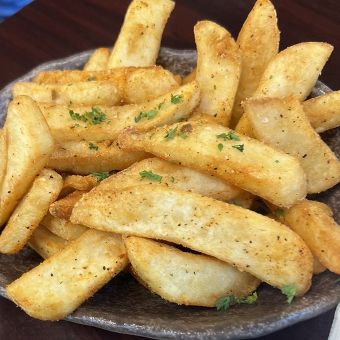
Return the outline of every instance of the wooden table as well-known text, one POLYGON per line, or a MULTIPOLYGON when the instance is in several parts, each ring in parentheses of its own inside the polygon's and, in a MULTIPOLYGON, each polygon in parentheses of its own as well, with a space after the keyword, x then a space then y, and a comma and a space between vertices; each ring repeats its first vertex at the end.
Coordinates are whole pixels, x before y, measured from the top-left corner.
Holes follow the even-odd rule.
MULTIPOLYGON (((116 39, 129 0, 37 0, 13 17, 0 24, 0 64, 1 68, 0 87, 43 62, 99 46, 111 46, 116 39)), ((334 45, 335 50, 321 77, 324 82, 334 89, 339 89, 340 69, 340 2, 336 0, 273 0, 278 12, 281 35, 281 48, 303 41, 325 41, 334 45)), ((253 0, 178 0, 173 14, 166 28, 162 45, 180 48, 194 48, 194 44, 192 27, 198 20, 205 19, 214 20, 226 26, 235 37, 254 2, 253 0)), ((58 339, 131 339, 135 337, 111 333, 97 329, 65 322, 54 323, 37 321, 28 317, 11 303, 0 298, 0 339, 51 340, 58 339)), ((318 340, 327 339, 334 314, 333 310, 323 315, 262 338, 262 340, 285 339, 295 340, 300 339, 318 340)))

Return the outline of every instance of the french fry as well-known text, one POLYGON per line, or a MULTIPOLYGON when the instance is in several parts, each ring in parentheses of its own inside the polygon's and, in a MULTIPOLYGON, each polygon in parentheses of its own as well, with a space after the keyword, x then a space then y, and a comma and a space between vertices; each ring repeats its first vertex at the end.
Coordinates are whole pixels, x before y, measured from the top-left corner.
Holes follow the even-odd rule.
POLYGON ((228 126, 240 76, 240 70, 241 57, 239 49, 235 41, 227 30, 215 23, 208 21, 201 21, 196 24, 194 28, 195 40, 197 48, 197 62, 196 79, 201 90, 201 101, 198 109, 203 113, 211 115, 216 118, 216 122, 228 126))
POLYGON ((304 42, 289 47, 282 51, 273 58, 265 70, 262 76, 258 86, 253 96, 256 97, 263 97, 263 96, 284 98, 292 95, 302 102, 309 95, 319 76, 325 64, 333 51, 333 47, 330 44, 318 42, 304 42))
POLYGON ((294 284, 298 295, 303 295, 310 287, 313 270, 313 257, 308 248, 298 235, 284 225, 264 216, 243 208, 196 194, 168 188, 161 185, 154 185, 151 191, 149 185, 132 187, 120 191, 103 191, 94 200, 85 194, 72 210, 71 223, 81 223, 91 228, 130 235, 169 241, 214 257, 231 264, 241 271, 246 271, 261 280, 275 287, 281 288, 288 284, 294 284))
POLYGON ((40 73, 35 77, 34 81, 40 84, 65 84, 81 82, 102 81, 110 81, 116 86, 118 93, 120 103, 131 104, 141 103, 158 97, 178 88, 179 84, 176 77, 169 71, 159 66, 142 68, 130 67, 112 69, 100 72, 94 72, 75 70, 67 70, 45 71, 40 73))
POLYGON ((89 71, 99 71, 106 70, 108 65, 108 62, 110 54, 110 50, 107 48, 99 48, 95 50, 94 50, 84 67, 84 70, 89 71))
POLYGON ((50 257, 64 249, 69 242, 55 235, 45 228, 40 225, 34 232, 31 237, 28 243, 31 248, 39 254, 42 258, 46 259, 50 257))
POLYGON ((289 209, 284 211, 283 218, 284 223, 288 225, 293 230, 304 240, 314 255, 320 262, 324 266, 331 271, 340 275, 340 227, 332 217, 332 213, 329 207, 322 203, 314 201, 304 200, 304 201, 296 205, 289 209))
POLYGON ((4 254, 13 254, 19 252, 24 247, 39 224, 47 212, 50 204, 56 200, 62 188, 63 181, 61 176, 54 171, 47 169, 43 169, 39 175, 34 181, 28 192, 22 199, 12 214, 5 228, 0 235, 0 252, 4 254))
POLYGON ((146 133, 139 133, 132 130, 127 131, 120 136, 119 141, 121 148, 129 150, 144 150, 164 159, 193 168, 220 178, 236 186, 268 200, 279 206, 288 207, 301 200, 306 196, 306 178, 303 170, 297 159, 282 152, 274 149, 258 141, 245 136, 235 134, 232 130, 219 125, 209 124, 205 122, 196 121, 180 123, 158 128, 146 133))
POLYGON ((340 91, 334 91, 321 96, 316 97, 303 102, 303 108, 311 124, 315 130, 319 133, 338 127, 340 124, 340 91))
POLYGON ((53 216, 49 214, 47 214, 40 224, 54 234, 66 240, 74 240, 81 236, 87 229, 86 227, 82 225, 74 224, 66 220, 59 218, 53 216))
POLYGON ((147 66, 154 65, 159 52, 162 34, 166 23, 175 5, 174 1, 166 0, 133 0, 130 5, 126 13, 124 21, 117 39, 111 53, 108 64, 108 68, 112 68, 126 66, 147 66))
POLYGON ((1 192, 2 183, 6 173, 7 157, 7 141, 6 130, 2 129, 0 129, 0 190, 1 192))
POLYGON ((313 272, 313 274, 316 275, 321 273, 325 271, 326 269, 326 267, 322 265, 318 259, 314 256, 313 258, 314 260, 313 269, 314 267, 313 272))
POLYGON ((193 69, 193 71, 186 76, 184 78, 182 84, 186 84, 191 82, 195 80, 196 80, 196 69, 197 68, 193 69))
POLYGON ((5 128, 7 136, 7 159, 6 174, 3 180, 0 196, 0 226, 6 222, 19 201, 28 190, 37 174, 44 168, 54 148, 54 143, 48 127, 44 118, 35 102, 29 97, 21 96, 13 99, 9 106, 7 118, 5 124, 5 128))
POLYGON ((252 128, 252 133, 258 139, 275 148, 277 148, 295 157, 299 160, 307 176, 307 193, 318 193, 326 190, 337 184, 340 180, 340 163, 334 154, 330 149, 321 139, 311 126, 308 119, 303 110, 302 106, 298 100, 294 98, 281 99, 275 98, 256 98, 248 100, 245 104, 245 112, 252 128))
POLYGON ((112 140, 116 139, 123 130, 129 127, 134 127, 141 131, 146 131, 163 124, 170 124, 179 120, 189 117, 193 110, 199 102, 200 92, 196 82, 192 82, 155 99, 142 104, 107 107, 68 106, 54 105, 47 105, 41 104, 40 107, 47 121, 53 136, 57 142, 62 143, 70 141, 74 141, 89 140, 93 141, 112 140))
POLYGON ((280 33, 277 24, 277 18, 276 11, 270 0, 258 0, 255 4, 244 23, 238 36, 237 42, 240 47, 242 58, 241 75, 233 109, 231 126, 235 127, 243 112, 241 104, 242 101, 252 96, 258 86, 261 77, 270 60, 277 54, 279 49, 280 33))
POLYGON ((6 291, 10 299, 23 309, 27 314, 38 319, 45 320, 58 320, 62 319, 79 307, 85 301, 117 274, 127 265, 127 258, 122 241, 120 236, 108 233, 93 230, 89 230, 76 240, 72 242, 61 251, 50 257, 38 266, 26 273, 6 287, 6 291))
POLYGON ((116 85, 110 81, 87 81, 85 82, 80 82, 65 84, 40 84, 29 82, 18 82, 14 85, 12 90, 13 96, 20 96, 24 95, 30 97, 34 100, 41 103, 46 103, 64 105, 107 105, 111 106, 120 103, 120 96, 116 85))
POLYGON ((90 141, 69 142, 59 145, 52 155, 48 162, 48 166, 58 171, 67 172, 84 175, 87 175, 94 172, 108 172, 114 170, 122 170, 139 161, 150 156, 149 154, 142 152, 130 152, 122 150, 118 147, 117 142, 107 141, 98 142, 90 141))
POLYGON ((260 283, 260 281, 251 275, 245 272, 241 272, 224 262, 208 256, 184 252, 168 245, 151 240, 131 236, 125 238, 124 242, 128 256, 134 271, 144 284, 153 292, 167 300, 178 304, 214 307, 217 300, 223 296, 232 295, 239 297, 247 296, 255 290, 260 283))
POLYGON ((81 198, 83 194, 87 192, 88 191, 74 191, 65 197, 56 201, 50 205, 49 210, 50 214, 55 217, 66 220, 69 220, 70 216, 71 216, 72 210, 76 202, 81 198))
POLYGON ((63 189, 64 192, 68 191, 69 192, 76 191, 74 190, 84 191, 88 191, 95 187, 98 183, 95 177, 93 176, 85 176, 73 175, 69 175, 64 178, 63 189))
POLYGON ((118 190, 132 186, 161 183, 166 186, 180 189, 186 191, 191 191, 196 192, 202 195, 225 201, 241 199, 241 197, 249 197, 249 194, 239 188, 235 187, 224 181, 217 178, 180 165, 173 164, 164 160, 153 158, 149 158, 136 163, 127 169, 112 176, 102 181, 89 195, 94 195, 98 192, 108 190, 118 190))

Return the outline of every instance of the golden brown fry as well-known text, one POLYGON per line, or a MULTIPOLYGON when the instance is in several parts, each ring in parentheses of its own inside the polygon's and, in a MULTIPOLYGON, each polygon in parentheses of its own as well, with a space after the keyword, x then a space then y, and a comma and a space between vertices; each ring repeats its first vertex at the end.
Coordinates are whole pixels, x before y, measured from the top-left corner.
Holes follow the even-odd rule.
POLYGON ((228 126, 240 76, 241 68, 240 70, 241 57, 239 49, 236 43, 228 31, 214 22, 208 21, 199 21, 194 28, 195 40, 197 48, 197 62, 196 79, 201 90, 201 101, 198 109, 203 113, 210 115, 216 118, 216 122, 228 126))
POLYGON ((281 150, 297 158, 300 162, 307 176, 307 189, 308 193, 318 193, 326 190, 337 184, 340 180, 340 163, 334 154, 314 130, 303 110, 302 106, 298 100, 294 98, 288 98, 284 100, 276 98, 255 98, 248 100, 245 104, 245 114, 252 128, 252 133, 258 139, 273 147, 281 150))
POLYGON ((12 214, 5 228, 0 235, 0 252, 6 254, 11 254, 16 253, 24 247, 39 224, 47 212, 50 204, 56 200, 62 188, 63 181, 61 176, 54 171, 47 169, 43 169, 33 183, 27 194, 22 199, 12 214))
POLYGON ((110 50, 107 48, 97 48, 99 49, 94 50, 84 67, 85 72, 86 71, 99 71, 106 70, 108 65, 108 62, 110 54, 110 50))
POLYGON ((84 191, 88 191, 90 190, 97 185, 97 181, 95 177, 91 176, 70 175, 64 178, 63 190, 70 190, 70 192, 76 190, 84 191))
POLYGON ((321 264, 319 260, 314 256, 313 258, 314 260, 313 269, 314 267, 313 271, 313 274, 316 275, 321 273, 325 271, 327 268, 321 264))
POLYGON ((283 97, 293 96, 302 101, 309 95, 319 76, 325 64, 333 51, 333 47, 330 44, 318 42, 304 42, 289 47, 282 51, 273 58, 267 67, 261 78, 259 85, 254 94, 254 97, 262 96, 285 98, 283 97))
POLYGON ((67 70, 45 71, 40 73, 35 77, 34 81, 41 84, 65 84, 90 81, 109 81, 115 84, 120 99, 120 103, 131 104, 142 103, 149 100, 154 99, 177 88, 180 84, 175 76, 167 70, 159 66, 141 68, 131 67, 119 68, 98 72, 93 71, 67 70))
POLYGON ((244 23, 238 37, 237 42, 240 46, 242 58, 241 75, 233 110, 231 126, 235 127, 243 112, 241 102, 247 98, 251 97, 258 86, 261 77, 270 60, 277 54, 279 49, 280 33, 277 24, 277 18, 276 11, 270 0, 258 0, 244 23))
POLYGON ((196 68, 194 68, 191 73, 190 73, 186 76, 183 78, 183 80, 182 84, 186 84, 191 82, 192 81, 196 80, 196 68))
POLYGON ((6 291, 10 299, 23 309, 27 314, 38 319, 45 320, 58 320, 62 319, 79 307, 85 301, 117 274, 127 265, 127 258, 123 243, 120 236, 108 233, 93 230, 89 230, 79 238, 68 245, 61 251, 50 257, 38 266, 23 275, 18 279, 7 286, 6 291))
POLYGON ((74 106, 70 107, 58 105, 39 105, 48 123, 52 134, 56 141, 60 143, 71 141, 91 140, 91 141, 114 140, 125 129, 129 127, 134 127, 141 131, 146 131, 163 124, 170 124, 179 120, 189 117, 193 110, 199 102, 200 92, 196 82, 192 82, 153 100, 142 104, 107 107, 96 107, 95 118, 90 117, 88 112, 93 112, 95 108, 84 106, 74 106))
POLYGON ((66 220, 69 220, 70 216, 71 216, 72 210, 76 202, 81 198, 83 194, 87 192, 88 191, 75 191, 63 198, 55 202, 50 205, 49 210, 50 214, 55 217, 66 220))
POLYGON ((7 136, 7 159, 6 174, 3 180, 0 196, 0 226, 6 222, 17 204, 27 191, 38 173, 44 168, 54 148, 54 143, 48 127, 42 114, 35 102, 29 97, 22 96, 14 98, 9 105, 7 118, 5 124, 5 128, 7 136))
POLYGON ((161 185, 154 185, 151 191, 149 185, 128 188, 122 191, 103 191, 93 199, 85 194, 75 206, 70 220, 74 223, 81 223, 89 227, 101 230, 169 241, 217 258, 233 265, 241 271, 245 271, 275 287, 281 288, 288 284, 295 284, 298 296, 304 294, 310 287, 313 270, 313 257, 308 248, 298 235, 284 225, 264 216, 243 208, 196 194, 168 188, 161 185))
POLYGON ((162 34, 166 23, 175 5, 174 1, 166 0, 133 0, 130 4, 128 9, 125 15, 125 19, 111 53, 108 64, 108 68, 112 68, 126 66, 147 66, 154 65, 159 52, 162 34))
POLYGON ((245 272, 241 272, 224 262, 208 256, 190 253, 179 250, 174 247, 148 239, 130 236, 125 238, 124 241, 129 260, 132 264, 133 270, 145 285, 153 292, 167 300, 178 304, 214 307, 217 300, 222 296, 231 295, 239 297, 247 296, 256 289, 260 281, 251 275, 245 272))
POLYGON ((59 252, 64 249, 68 242, 52 233, 47 229, 45 227, 39 226, 34 232, 31 237, 28 243, 31 248, 39 254, 39 255, 45 259, 59 252))
POLYGON ((321 96, 316 97, 303 102, 303 108, 311 124, 315 130, 319 133, 338 127, 340 124, 340 91, 334 91, 321 96))
POLYGON ((131 152, 122 150, 118 147, 117 142, 107 141, 98 142, 90 141, 80 141, 78 142, 70 142, 61 144, 53 153, 48 163, 48 166, 59 171, 68 172, 78 174, 87 175, 94 172, 109 172, 113 170, 122 170, 139 161, 150 156, 150 155, 144 152, 131 152), (92 144, 92 150, 90 147, 92 144))
POLYGON ((235 134, 232 130, 219 125, 210 124, 206 122, 194 121, 175 124, 165 127, 161 127, 146 133, 140 133, 133 131, 127 131, 120 136, 119 141, 121 148, 129 150, 141 150, 152 153, 157 156, 204 172, 220 178, 236 186, 266 199, 279 206, 290 206, 306 197, 306 179, 305 174, 297 159, 282 152, 274 149, 258 141, 245 136, 235 134), (166 137, 170 135, 172 138, 166 137))
POLYGON ((66 84, 40 84, 28 82, 19 82, 14 85, 12 90, 13 96, 19 96, 23 95, 31 97, 35 101, 42 103, 65 105, 106 105, 110 106, 118 104, 120 101, 120 95, 116 85, 110 81, 87 81, 83 82, 79 82, 66 84))
POLYGON ((283 221, 303 239, 322 265, 334 273, 340 274, 340 227, 332 217, 332 213, 327 205, 314 201, 304 200, 304 201, 285 211, 283 217, 283 221))
POLYGON ((93 190, 89 194, 95 196, 97 192, 108 190, 118 190, 132 186, 151 184, 156 184, 160 183, 147 177, 142 177, 144 171, 161 177, 159 182, 166 186, 180 189, 186 191, 191 191, 196 192, 202 195, 225 201, 241 199, 250 196, 247 192, 233 186, 228 183, 213 176, 207 175, 198 171, 155 158, 149 158, 136 163, 127 169, 112 176, 104 180, 93 190))
POLYGON ((82 225, 74 224, 66 220, 59 218, 55 217, 48 213, 45 217, 41 222, 41 225, 46 228, 51 232, 56 235, 66 240, 74 240, 76 239, 84 233, 87 229, 86 227, 82 225))

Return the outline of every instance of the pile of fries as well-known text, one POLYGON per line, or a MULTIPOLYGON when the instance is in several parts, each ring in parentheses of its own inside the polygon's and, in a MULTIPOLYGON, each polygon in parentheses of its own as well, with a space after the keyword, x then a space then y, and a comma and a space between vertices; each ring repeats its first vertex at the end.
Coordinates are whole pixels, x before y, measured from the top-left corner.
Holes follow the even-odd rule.
POLYGON ((28 245, 44 258, 43 262, 7 286, 7 295, 30 316, 44 320, 62 320, 120 272, 127 270, 148 289, 173 303, 226 309, 236 303, 253 303, 257 300, 256 288, 263 282, 280 289, 291 303, 294 297, 303 295, 310 289, 312 276, 327 270, 340 274, 340 230, 328 205, 306 199, 306 195, 322 192, 336 185, 340 179, 340 163, 318 133, 340 126, 340 90, 306 101, 333 49, 330 44, 317 42, 300 43, 279 52, 279 33, 275 9, 269 0, 258 0, 244 24, 236 41, 225 28, 211 21, 199 21, 194 28, 198 57, 196 69, 184 79, 155 64, 165 24, 174 7, 172 0, 132 0, 113 50, 99 48, 91 56, 83 70, 58 70, 41 72, 30 82, 15 83, 4 128, 0 131, 0 223, 4 228, 0 236, 0 253, 15 254, 28 245), (259 203, 268 208, 258 212, 259 203))

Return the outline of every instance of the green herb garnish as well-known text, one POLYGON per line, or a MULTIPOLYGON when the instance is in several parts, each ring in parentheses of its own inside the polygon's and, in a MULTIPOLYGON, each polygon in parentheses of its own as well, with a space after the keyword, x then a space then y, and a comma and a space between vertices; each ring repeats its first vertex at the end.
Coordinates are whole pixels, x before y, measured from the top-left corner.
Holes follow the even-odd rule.
POLYGON ((287 300, 288 304, 291 304, 296 294, 297 290, 297 288, 295 284, 286 284, 288 285, 284 285, 281 290, 282 293, 287 296, 287 300))
POLYGON ((91 110, 82 114, 72 111, 74 110, 69 110, 69 114, 72 119, 85 122, 89 122, 91 124, 95 125, 99 124, 107 119, 106 115, 100 108, 92 107, 91 110))
POLYGON ((148 171, 144 170, 140 172, 139 173, 140 177, 141 175, 141 180, 145 179, 149 179, 149 180, 161 183, 162 179, 162 176, 155 174, 151 171, 148 171))
POLYGON ((257 293, 255 291, 254 293, 246 297, 240 298, 238 298, 233 295, 231 295, 218 299, 215 305, 218 311, 227 311, 232 305, 239 304, 252 304, 256 302, 258 297, 257 293))
POLYGON ((167 140, 171 140, 175 138, 177 134, 177 127, 169 130, 168 130, 164 138, 167 140))
POLYGON ((75 120, 86 122, 88 121, 87 117, 85 115, 72 111, 74 110, 69 110, 69 114, 72 119, 75 120))
POLYGON ((220 152, 221 150, 222 152, 222 150, 224 146, 223 144, 219 143, 217 146, 220 152))
POLYGON ((170 182, 173 183, 175 182, 175 179, 172 175, 170 178, 170 182))
POLYGON ((183 98, 182 95, 172 95, 171 93, 171 103, 173 104, 177 104, 181 103, 183 98))
POLYGON ((134 119, 136 123, 137 123, 144 118, 148 118, 146 119, 149 120, 153 118, 157 115, 158 111, 156 110, 150 110, 152 111, 143 112, 145 111, 140 112, 134 119))
POLYGON ((90 174, 90 175, 96 178, 97 182, 99 182, 105 179, 110 176, 109 172, 93 172, 91 173, 90 174))
POLYGON ((93 143, 90 142, 89 145, 89 149, 92 150, 96 150, 97 151, 99 147, 93 143))
POLYGON ((225 141, 229 140, 240 141, 240 138, 235 132, 231 131, 227 132, 229 133, 224 133, 217 135, 217 138, 222 139, 225 141))
POLYGON ((241 152, 245 151, 244 150, 244 144, 239 144, 241 145, 233 145, 232 147, 240 151, 241 152))

